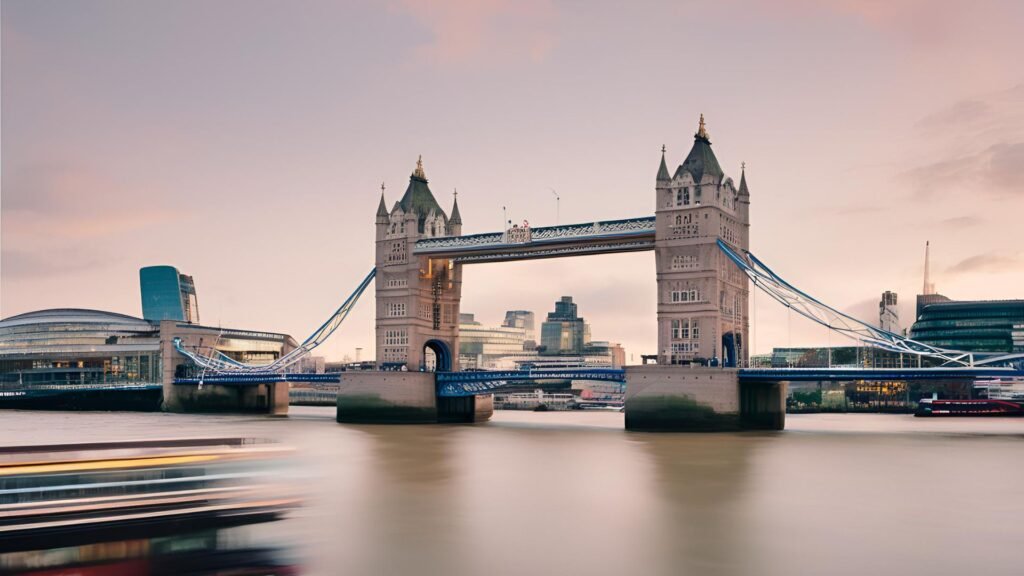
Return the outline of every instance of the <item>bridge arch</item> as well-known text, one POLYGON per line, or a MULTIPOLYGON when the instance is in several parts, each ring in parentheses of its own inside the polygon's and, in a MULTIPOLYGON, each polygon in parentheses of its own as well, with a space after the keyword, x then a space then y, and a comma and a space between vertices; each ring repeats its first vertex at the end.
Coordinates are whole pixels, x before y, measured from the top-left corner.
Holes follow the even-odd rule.
POLYGON ((424 370, 429 370, 426 360, 427 356, 426 352, 429 351, 433 353, 435 361, 432 371, 439 372, 447 372, 451 371, 453 366, 451 346, 445 341, 438 339, 430 339, 424 343, 424 370))

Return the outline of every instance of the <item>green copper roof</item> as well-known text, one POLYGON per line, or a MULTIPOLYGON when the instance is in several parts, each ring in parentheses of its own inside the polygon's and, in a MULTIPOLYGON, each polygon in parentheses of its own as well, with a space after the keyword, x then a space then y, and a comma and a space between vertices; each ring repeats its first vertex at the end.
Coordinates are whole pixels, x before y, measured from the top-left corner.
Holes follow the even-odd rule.
POLYGON ((410 183, 400 203, 403 210, 407 213, 415 213, 418 217, 418 231, 423 233, 425 219, 432 210, 437 214, 443 216, 447 224, 448 219, 447 215, 439 205, 429 189, 422 166, 423 161, 419 160, 415 171, 410 177, 410 183))
POLYGON ((741 180, 738 192, 740 196, 741 195, 749 195, 749 193, 745 177, 745 166, 741 172, 741 180))
POLYGON ((377 210, 377 216, 381 216, 386 217, 390 215, 386 207, 383 191, 382 190, 379 206, 377 210))
POLYGON ((698 133, 695 137, 694 144, 685 160, 677 169, 675 176, 679 176, 685 171, 690 173, 695 182, 699 183, 705 175, 712 175, 720 180, 725 176, 711 147, 711 143, 707 137, 698 133))

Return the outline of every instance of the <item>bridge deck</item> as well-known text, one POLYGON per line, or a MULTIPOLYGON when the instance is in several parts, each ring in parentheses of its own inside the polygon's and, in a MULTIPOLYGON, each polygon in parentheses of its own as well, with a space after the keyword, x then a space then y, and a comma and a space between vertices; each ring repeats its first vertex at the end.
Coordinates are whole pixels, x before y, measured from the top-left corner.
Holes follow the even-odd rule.
POLYGON ((513 230, 508 233, 498 232, 452 237, 424 239, 416 242, 412 253, 450 259, 461 263, 492 262, 559 257, 561 256, 654 250, 655 217, 628 219, 513 230))

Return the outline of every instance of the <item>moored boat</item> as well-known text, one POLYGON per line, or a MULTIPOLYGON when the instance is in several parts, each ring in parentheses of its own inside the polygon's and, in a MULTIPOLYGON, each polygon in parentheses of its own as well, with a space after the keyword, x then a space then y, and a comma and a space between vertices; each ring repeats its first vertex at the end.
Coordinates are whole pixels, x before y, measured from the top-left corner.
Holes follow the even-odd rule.
POLYGON ((1024 403, 1006 400, 990 399, 937 399, 927 398, 920 401, 914 416, 924 417, 933 416, 1024 416, 1024 403))

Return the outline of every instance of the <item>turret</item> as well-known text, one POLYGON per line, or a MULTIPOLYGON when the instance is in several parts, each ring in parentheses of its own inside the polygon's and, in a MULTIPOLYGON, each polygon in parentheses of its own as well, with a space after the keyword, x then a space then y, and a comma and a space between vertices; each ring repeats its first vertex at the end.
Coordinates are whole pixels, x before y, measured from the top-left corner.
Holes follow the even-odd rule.
POLYGON ((739 213, 741 220, 744 224, 749 224, 749 212, 750 196, 745 176, 745 162, 741 164, 741 179, 737 196, 737 212, 739 213))
POLYGON ((662 149, 662 153, 660 165, 656 179, 657 181, 657 187, 663 187, 668 185, 671 180, 671 176, 667 168, 665 156, 666 148, 663 144, 662 149))
POLYGON ((453 206, 451 211, 451 215, 448 220, 448 235, 453 236, 461 236, 462 221, 457 202, 457 189, 453 193, 454 198, 453 202, 453 206))

